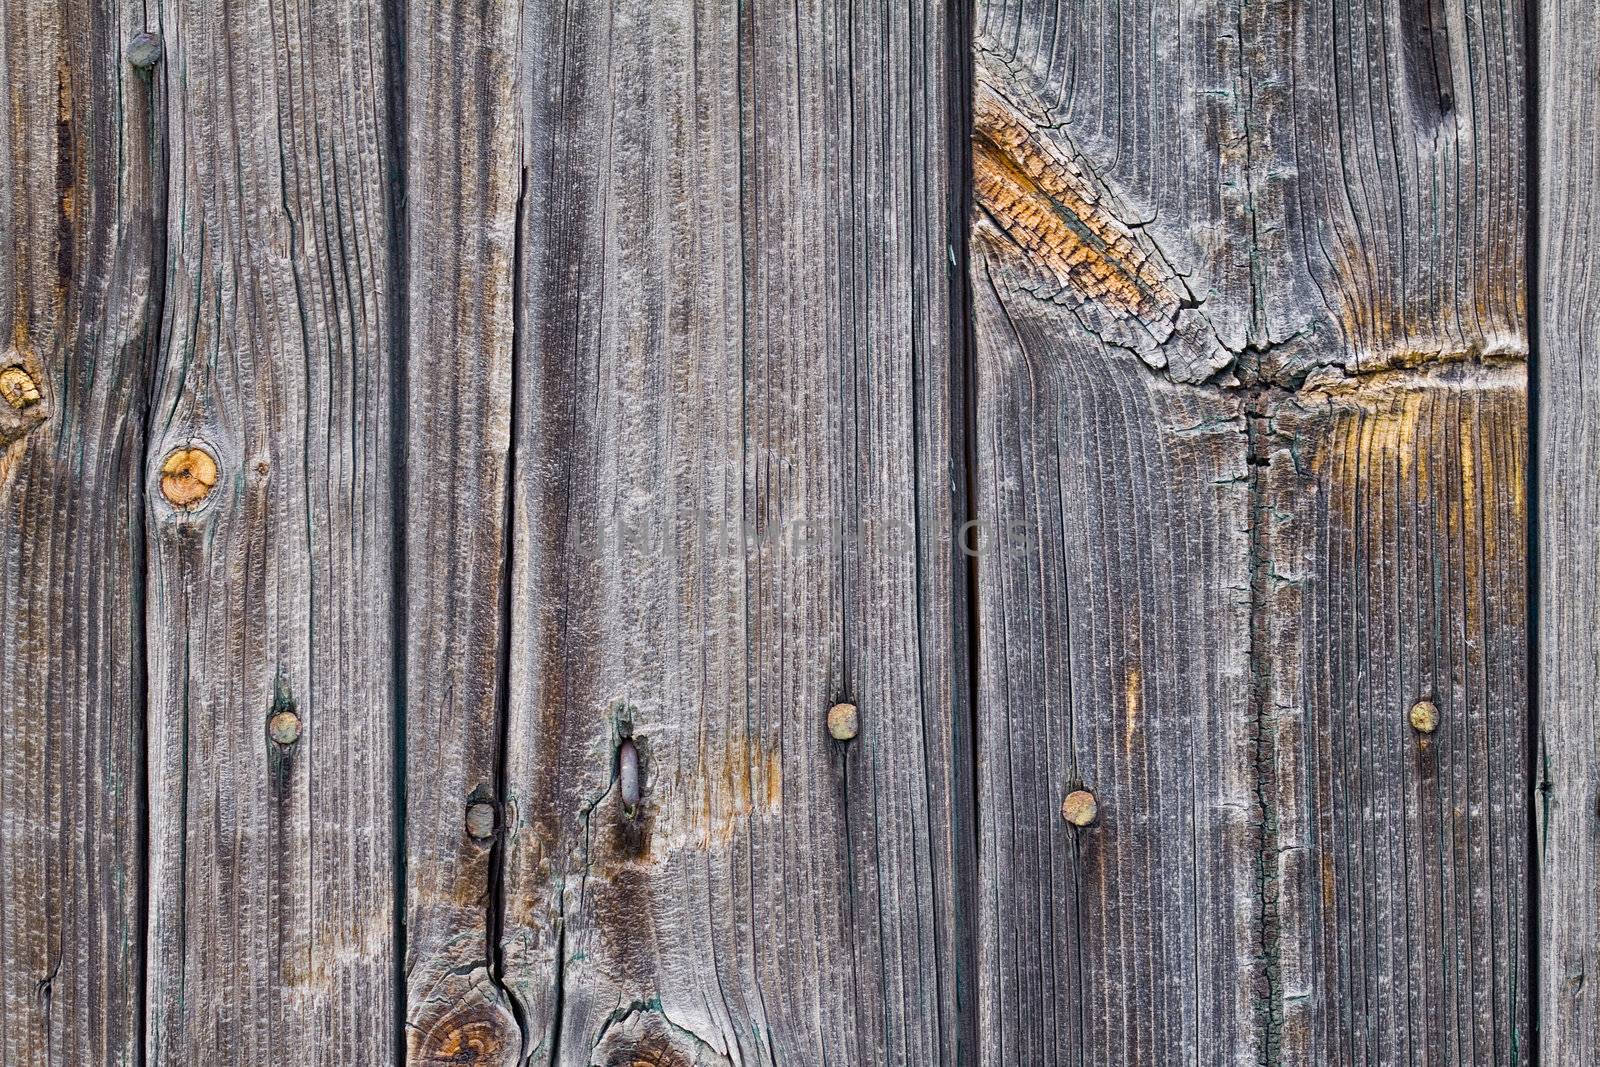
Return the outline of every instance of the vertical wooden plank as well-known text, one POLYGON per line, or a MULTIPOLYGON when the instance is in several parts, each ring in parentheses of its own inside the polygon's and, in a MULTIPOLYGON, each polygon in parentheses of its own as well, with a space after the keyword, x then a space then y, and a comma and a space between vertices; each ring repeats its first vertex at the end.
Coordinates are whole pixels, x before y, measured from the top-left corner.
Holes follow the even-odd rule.
POLYGON ((513 339, 513 286, 525 147, 517 104, 518 6, 430 0, 405 5, 403 101, 405 113, 406 428, 404 604, 406 817, 406 1038, 408 1063, 520 1063, 521 1032, 501 987, 491 919, 499 913, 496 837, 500 791, 506 615, 513 339))
POLYGON ((974 134, 973 280, 978 341, 978 509, 1000 544, 980 561, 979 843, 980 1029, 985 1053, 1010 1063, 1518 1061, 1527 1055, 1522 470, 1525 449, 1521 14, 1481 3, 1344 2, 1073 5, 996 0, 979 6, 974 134), (1055 814, 1069 788, 1097 794, 1099 823, 1078 830, 1055 814), (1441 721, 1426 737, 1408 725, 1411 706, 1427 698, 1441 721))
POLYGON ((1596 623, 1600 602, 1595 579, 1600 523, 1600 480, 1596 476, 1599 401, 1594 364, 1597 307, 1595 295, 1600 195, 1594 180, 1600 145, 1593 119, 1600 97, 1600 67, 1592 44, 1600 30, 1600 14, 1590 5, 1557 0, 1534 7, 1537 18, 1538 243, 1536 257, 1538 460, 1538 793, 1536 803, 1539 910, 1538 1018, 1540 1062, 1558 1067, 1590 1063, 1600 1057, 1600 983, 1588 981, 1591 972, 1600 978, 1600 838, 1600 756, 1593 705, 1600 677, 1596 623))
POLYGON ((965 843, 955 827, 967 703, 956 661, 962 568, 953 544, 959 447, 952 393, 960 382, 950 334, 949 33, 944 6, 815 2, 726 6, 674 2, 578 8, 532 3, 526 18, 527 173, 521 226, 508 759, 509 846, 501 953, 535 1063, 967 1063, 957 988, 969 975, 957 932, 965 843), (858 707, 859 735, 845 742, 829 736, 829 707, 847 700, 858 707))
POLYGON ((148 1054, 151 1064, 392 1063, 395 1012, 392 775, 390 296, 385 30, 378 4, 343 0, 309 5, 176 3, 160 11, 170 142, 167 302, 145 468, 150 532, 148 596, 151 796, 148 1054))
POLYGON ((160 128, 150 81, 130 65, 126 46, 142 27, 139 9, 113 4, 36 4, 0 3, 0 67, 8 88, 0 160, 0 380, 0 696, 0 1063, 132 1064, 138 1062, 143 961, 143 716, 141 464, 151 337, 160 315, 160 128))

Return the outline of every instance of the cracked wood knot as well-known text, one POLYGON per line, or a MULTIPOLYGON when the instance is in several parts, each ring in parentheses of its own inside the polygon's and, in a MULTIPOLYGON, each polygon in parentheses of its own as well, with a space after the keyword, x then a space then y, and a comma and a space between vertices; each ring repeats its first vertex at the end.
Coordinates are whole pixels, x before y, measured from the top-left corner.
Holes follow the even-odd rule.
POLYGON ((35 380, 27 370, 20 366, 12 365, 0 371, 0 394, 11 407, 20 411, 30 408, 42 399, 42 395, 35 380))
POLYGON ((827 726, 830 734, 834 739, 842 742, 854 739, 859 733, 859 716, 857 706, 852 703, 838 703, 831 707, 827 716, 827 726))
POLYGON ((218 481, 218 468, 214 457, 205 449, 197 447, 184 447, 171 452, 161 467, 161 490, 164 497, 172 506, 184 510, 192 510, 205 501, 218 481))
POLYGON ((1064 820, 1075 827, 1083 828, 1091 825, 1096 821, 1098 814, 1097 800, 1092 792, 1084 789, 1077 789, 1067 794, 1062 803, 1061 812, 1064 820))
POLYGON ((980 78, 974 98, 973 167, 974 190, 979 207, 1021 256, 1077 298, 1071 302, 1100 304, 1114 316, 1137 319, 1157 342, 1165 340, 1184 301, 1182 286, 1153 245, 1119 217, 1109 198, 1059 129, 1046 130, 1023 108, 980 78))

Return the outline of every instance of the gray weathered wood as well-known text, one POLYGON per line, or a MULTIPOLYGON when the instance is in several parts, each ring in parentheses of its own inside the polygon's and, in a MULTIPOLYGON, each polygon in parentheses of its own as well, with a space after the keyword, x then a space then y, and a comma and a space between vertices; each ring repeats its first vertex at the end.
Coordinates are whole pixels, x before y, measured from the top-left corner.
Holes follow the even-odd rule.
POLYGON ((406 308, 404 321, 405 423, 404 706, 406 857, 406 1044, 409 1063, 518 1063, 522 1035, 499 982, 491 920, 498 912, 498 868, 491 806, 487 838, 468 834, 466 813, 472 803, 497 804, 500 787, 508 500, 516 233, 525 148, 517 101, 519 24, 516 4, 428 0, 405 5, 403 96, 406 308))
POLYGON ((1538 1026, 1541 1062, 1556 1067, 1576 1067, 1600 1061, 1600 752, 1600 725, 1594 710, 1600 686, 1600 600, 1595 579, 1600 553, 1600 386, 1595 365, 1600 254, 1600 137, 1594 125, 1600 102, 1600 11, 1590 4, 1555 0, 1536 6, 1538 235, 1535 321, 1537 326, 1539 615, 1537 780, 1540 793, 1534 798, 1539 906, 1538 1026))
POLYGON ((380 4, 357 0, 283 6, 257 2, 216 6, 197 0, 161 8, 165 58, 157 70, 168 142, 165 310, 144 468, 150 537, 147 594, 151 795, 148 1056, 151 1064, 392 1063, 397 1010, 393 879, 391 546, 390 223, 385 62, 380 4), (172 451, 193 447, 216 457, 216 485, 168 484, 162 472, 172 451), (269 718, 291 710, 301 729, 269 737, 269 718))
MULTIPOLYGON (((229 3, 132 7, 0 0, 0 63, 10 87, 0 171, 0 976, 0 1064, 815 1064, 1520 1063, 1529 1060, 1525 567, 1524 63, 1521 12, 1474 0, 984 2, 969 85, 963 5, 856 3, 229 3), (166 55, 146 74, 129 64, 137 31, 160 31, 166 55), (1069 789, 1095 793, 1098 820, 1074 828, 1060 809, 1069 789), (958 166, 970 117, 974 216, 967 220, 958 166), (830 734, 830 705, 857 705, 855 737, 830 734)), ((1600 1044, 1587 973, 1595 951, 1592 660, 1593 455, 1585 413, 1596 20, 1564 0, 1543 16, 1544 613, 1542 1057, 1586 1064, 1600 1044)))
POLYGON ((998 545, 980 561, 978 1006, 982 1050, 997 1062, 1517 1062, 1528 1053, 1522 466, 1525 451, 1521 31, 1518 11, 1474 2, 1072 5, 990 2, 979 6, 975 123, 974 313, 978 339, 977 504, 998 545), (1100 823, 1074 830, 1056 814, 1065 791, 1079 786, 1098 794, 1100 823), (1425 739, 1406 722, 1412 703, 1436 701, 1443 723, 1425 739))
POLYGON ((534 1063, 970 1063, 956 987, 967 979, 956 913, 966 859, 957 777, 966 762, 961 565, 953 544, 961 452, 952 397, 961 379, 951 339, 949 120, 953 86, 943 5, 676 2, 528 8, 523 71, 526 183, 520 220, 507 798, 511 811, 501 953, 534 1063), (825 726, 830 705, 846 699, 859 705, 860 735, 837 742, 825 726), (617 770, 626 743, 641 759, 641 800, 627 804, 617 770))
POLYGON ((124 63, 123 45, 141 26, 137 6, 12 1, 0 5, 0 64, 8 89, 0 153, 0 446, 0 784, 0 1064, 136 1064, 139 1056, 142 969, 143 816, 142 500, 145 392, 160 289, 158 216, 160 139, 150 86, 124 63))

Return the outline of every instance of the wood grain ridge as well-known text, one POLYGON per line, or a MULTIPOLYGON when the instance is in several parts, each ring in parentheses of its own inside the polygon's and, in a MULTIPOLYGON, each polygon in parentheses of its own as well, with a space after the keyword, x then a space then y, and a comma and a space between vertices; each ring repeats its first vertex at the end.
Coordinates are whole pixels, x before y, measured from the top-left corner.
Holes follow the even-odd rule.
POLYGON ((1600 67, 1592 43, 1600 32, 1600 12, 1582 3, 1556 0, 1533 6, 1537 24, 1537 185, 1539 238, 1535 252, 1537 347, 1535 388, 1538 408, 1537 470, 1538 594, 1536 829, 1539 927, 1537 931, 1539 1062, 1557 1067, 1575 1067, 1600 1060, 1600 980, 1600 917, 1600 726, 1593 707, 1600 688, 1600 589, 1595 582, 1600 551, 1600 377, 1596 363, 1600 311, 1596 290, 1600 267, 1600 193, 1594 178, 1600 153, 1593 117, 1600 105, 1600 67))
POLYGON ((958 885, 971 843, 957 834, 967 701, 955 664, 962 568, 955 542, 957 354, 951 348, 953 88, 948 4, 900 2, 712 5, 676 0, 573 10, 539 1, 529 7, 524 62, 530 168, 520 238, 508 800, 513 804, 502 945, 505 980, 527 1020, 527 1056, 556 1064, 965 1063, 973 1057, 960 1001, 972 971, 961 956, 958 885), (829 733, 828 709, 844 701, 858 708, 853 738, 829 733))
POLYGON ((205 0, 181 0, 160 9, 165 128, 170 132, 167 291, 144 468, 149 539, 146 592, 151 790, 147 1062, 153 1065, 207 1063, 393 1064, 397 1011, 393 883, 394 637, 388 600, 393 563, 390 219, 382 5, 356 0, 282 7, 263 0, 229 6, 224 18, 205 0))
POLYGON ((126 1065, 141 1063, 144 953, 144 779, 143 469, 147 396, 161 311, 164 118, 161 87, 126 64, 125 45, 144 26, 138 5, 0 3, 0 69, 7 71, 7 107, 0 125, 0 402, 0 815, 0 1063, 126 1065))

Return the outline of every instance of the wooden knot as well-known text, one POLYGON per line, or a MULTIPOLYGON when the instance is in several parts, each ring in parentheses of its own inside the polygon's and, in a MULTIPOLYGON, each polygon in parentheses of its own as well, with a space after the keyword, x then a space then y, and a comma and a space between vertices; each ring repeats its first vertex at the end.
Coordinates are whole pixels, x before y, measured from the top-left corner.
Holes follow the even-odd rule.
POLYGON ((607 1023, 595 1041, 588 1061, 599 1067, 731 1067, 730 1061, 687 1030, 671 1025, 659 1010, 635 1005, 620 1019, 607 1023))
POLYGON ((24 367, 13 365, 0 370, 0 395, 14 410, 23 411, 40 402, 42 395, 35 380, 24 367))
POLYGON ((484 1015, 456 1021, 434 1033, 439 1042, 433 1048, 423 1050, 420 1062, 430 1064, 498 1065, 506 1063, 519 1049, 511 1043, 502 1021, 496 1016, 484 1015))
POLYGON ((523 1063, 522 1033, 504 991, 498 987, 483 960, 463 960, 451 949, 426 961, 411 977, 432 992, 411 1002, 406 1028, 407 1054, 404 1062, 421 1067, 440 1065, 476 1065, 480 1067, 515 1067, 523 1063))
POLYGON ((161 467, 161 490, 164 497, 172 506, 184 510, 193 510, 205 501, 217 483, 218 469, 215 459, 208 451, 199 447, 184 447, 171 452, 161 467))

